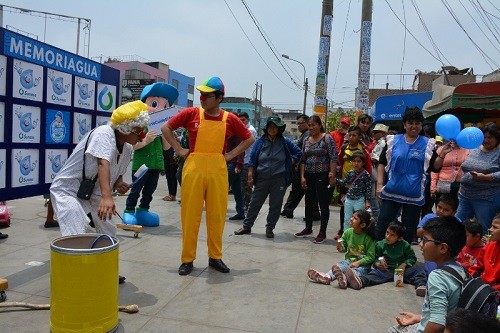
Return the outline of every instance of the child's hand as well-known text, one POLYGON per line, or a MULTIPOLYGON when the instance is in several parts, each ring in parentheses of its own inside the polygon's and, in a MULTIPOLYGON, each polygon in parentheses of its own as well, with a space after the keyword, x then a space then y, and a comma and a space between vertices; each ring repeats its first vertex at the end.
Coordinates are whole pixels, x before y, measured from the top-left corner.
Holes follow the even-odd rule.
POLYGON ((337 241, 336 247, 338 251, 338 252, 342 252, 343 248, 342 243, 343 242, 337 241))
POLYGON ((354 261, 356 262, 352 262, 350 265, 351 268, 358 268, 360 265, 360 261, 354 261))
POLYGON ((491 237, 490 235, 483 235, 481 239, 481 241, 485 244, 486 244, 490 241, 491 237))
POLYGON ((379 261, 378 260, 375 264, 375 267, 379 269, 384 269, 384 270, 388 268, 387 264, 385 262, 383 263, 379 261))
POLYGON ((397 323, 403 326, 406 326, 418 323, 421 321, 421 316, 413 313, 407 312, 400 312, 400 316, 396 317, 397 323))

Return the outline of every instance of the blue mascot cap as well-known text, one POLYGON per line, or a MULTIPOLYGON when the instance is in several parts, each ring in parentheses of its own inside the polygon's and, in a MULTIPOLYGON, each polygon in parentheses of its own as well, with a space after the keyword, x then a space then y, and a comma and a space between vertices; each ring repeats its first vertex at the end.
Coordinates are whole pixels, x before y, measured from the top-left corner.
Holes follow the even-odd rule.
POLYGON ((140 96, 140 100, 144 103, 147 97, 162 97, 168 100, 170 106, 172 106, 178 97, 179 95, 178 89, 169 84, 161 82, 157 82, 146 86, 142 91, 140 96))

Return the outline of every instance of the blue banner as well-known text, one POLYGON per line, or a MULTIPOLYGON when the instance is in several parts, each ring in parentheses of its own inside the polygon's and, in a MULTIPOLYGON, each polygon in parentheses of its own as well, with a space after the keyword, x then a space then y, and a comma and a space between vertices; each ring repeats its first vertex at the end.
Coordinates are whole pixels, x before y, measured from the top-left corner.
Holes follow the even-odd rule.
POLYGON ((50 68, 58 70, 78 76, 97 81, 101 81, 101 64, 90 60, 38 41, 12 32, 7 30, 3 30, 4 34, 4 54, 23 60, 50 68))

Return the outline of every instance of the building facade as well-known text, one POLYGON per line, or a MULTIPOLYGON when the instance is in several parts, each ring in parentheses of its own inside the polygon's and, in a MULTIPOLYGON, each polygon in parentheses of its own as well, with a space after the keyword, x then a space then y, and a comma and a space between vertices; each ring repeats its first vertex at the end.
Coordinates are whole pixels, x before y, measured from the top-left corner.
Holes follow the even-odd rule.
POLYGON ((140 94, 146 85, 156 82, 167 82, 176 87, 179 91, 179 96, 177 100, 174 104, 185 107, 189 106, 193 106, 194 94, 194 86, 195 78, 187 76, 178 72, 171 70, 168 65, 160 62, 152 62, 144 63, 137 61, 120 61, 116 59, 109 59, 105 63, 109 66, 119 70, 122 84, 122 88, 119 94, 119 99, 122 104, 130 101, 139 99, 140 94))

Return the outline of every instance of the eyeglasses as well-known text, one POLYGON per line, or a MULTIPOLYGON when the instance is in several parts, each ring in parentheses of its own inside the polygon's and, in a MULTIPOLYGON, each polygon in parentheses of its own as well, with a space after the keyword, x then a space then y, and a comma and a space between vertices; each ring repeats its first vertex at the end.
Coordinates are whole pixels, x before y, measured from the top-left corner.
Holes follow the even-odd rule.
POLYGON ((431 239, 427 239, 424 235, 421 240, 422 244, 424 245, 428 242, 432 242, 437 245, 443 244, 443 242, 438 241, 431 239))

